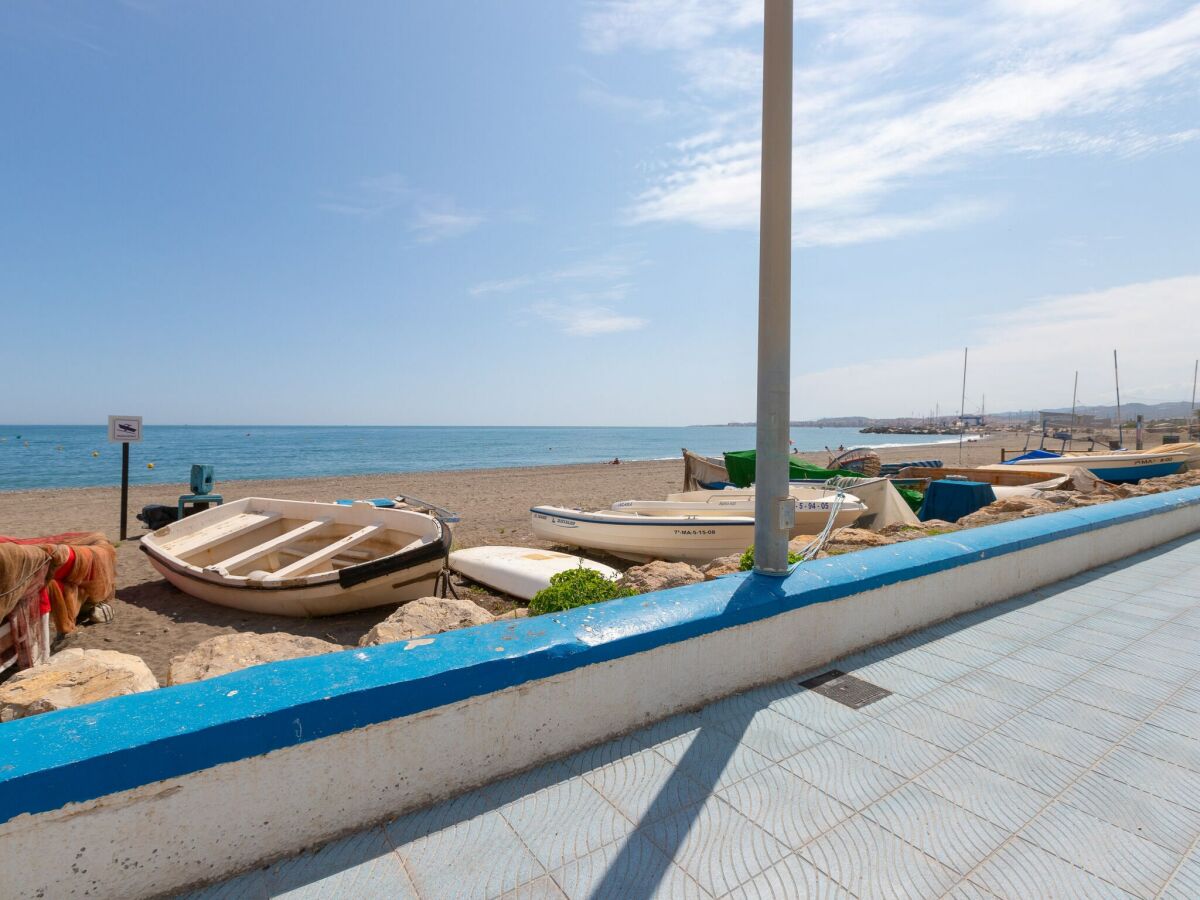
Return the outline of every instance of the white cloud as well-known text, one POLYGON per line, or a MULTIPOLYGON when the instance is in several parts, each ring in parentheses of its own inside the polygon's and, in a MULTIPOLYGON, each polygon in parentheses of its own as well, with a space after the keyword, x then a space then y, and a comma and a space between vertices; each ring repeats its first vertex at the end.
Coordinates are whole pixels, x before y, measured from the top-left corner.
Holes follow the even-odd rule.
MULTIPOLYGON (((1087 153, 1144 154, 1200 138, 1200 129, 1161 130, 1147 125, 1141 105, 1151 94, 1157 106, 1195 96, 1200 59, 1200 3, 1103 0, 983 0, 936 13, 894 0, 817 0, 799 4, 794 107, 794 206, 799 221, 835 221, 840 227, 823 229, 835 243, 848 243, 856 233, 868 240, 925 229, 963 220, 894 208, 900 193, 916 185, 933 188, 935 209, 949 202, 936 197, 935 177, 1006 154, 1087 153)), ((756 228, 758 215, 760 58, 757 45, 762 4, 698 0, 676 3, 617 1, 593 4, 583 23, 585 45, 602 54, 626 48, 665 54, 685 79, 685 91, 703 101, 704 116, 676 140, 629 212, 632 222, 684 222, 708 228, 756 228)), ((820 243, 821 227, 808 226, 801 243, 820 243)))
POLYGON ((625 247, 616 249, 594 257, 586 258, 555 268, 534 273, 480 282, 469 288, 469 293, 475 296, 499 293, 510 293, 530 287, 542 288, 566 282, 611 282, 627 278, 641 262, 634 248, 625 247))
POLYGON ((318 204, 320 209, 342 215, 368 220, 384 217, 394 213, 405 216, 405 229, 413 234, 417 242, 426 243, 460 236, 478 227, 486 219, 482 214, 459 209, 453 199, 431 192, 412 188, 405 177, 396 172, 362 179, 352 191, 334 196, 318 204))
MULTIPOLYGON (((1194 327, 1179 327, 1200 321, 1200 274, 1037 300, 976 321, 973 329, 962 338, 969 347, 968 410, 977 408, 983 394, 991 411, 1070 405, 1074 372, 1080 371, 1080 404, 1087 405, 1113 402, 1112 349, 1120 350, 1123 402, 1158 402, 1184 399, 1190 395, 1193 360, 1196 354, 1194 327)), ((878 416, 923 415, 939 403, 944 411, 958 409, 963 348, 957 345, 916 356, 882 359, 798 375, 792 382, 792 415, 803 418, 854 413, 878 416)))
POLYGON ((568 306, 556 303, 537 304, 531 309, 539 316, 560 326, 562 332, 571 336, 593 336, 620 332, 640 330, 648 324, 647 320, 639 317, 618 314, 609 308, 601 306, 568 306))

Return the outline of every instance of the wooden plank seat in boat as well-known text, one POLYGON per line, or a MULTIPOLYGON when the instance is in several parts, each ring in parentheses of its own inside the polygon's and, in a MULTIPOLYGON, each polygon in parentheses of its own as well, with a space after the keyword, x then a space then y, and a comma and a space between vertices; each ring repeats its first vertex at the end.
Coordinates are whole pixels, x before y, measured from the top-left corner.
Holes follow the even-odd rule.
POLYGON ((246 550, 220 562, 207 567, 222 574, 226 574, 233 568, 266 556, 301 538, 312 534, 332 524, 333 518, 323 517, 308 522, 263 543, 246 550))
POLYGON ((262 580, 266 582, 276 582, 303 572, 320 564, 330 561, 344 551, 375 536, 385 530, 385 525, 376 523, 362 528, 321 549, 302 558, 276 571, 262 580))
POLYGON ((241 536, 279 520, 282 516, 281 512, 273 511, 265 513, 240 513, 194 534, 182 536, 174 540, 167 540, 160 545, 162 550, 176 557, 183 557, 195 552, 215 546, 232 538, 241 536))

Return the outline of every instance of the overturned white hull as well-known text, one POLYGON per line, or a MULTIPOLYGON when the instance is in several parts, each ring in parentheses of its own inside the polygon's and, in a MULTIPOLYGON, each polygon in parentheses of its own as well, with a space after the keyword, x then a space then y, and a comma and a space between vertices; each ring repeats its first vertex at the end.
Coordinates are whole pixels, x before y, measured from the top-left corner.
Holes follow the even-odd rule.
POLYGON ((330 615, 386 604, 395 605, 432 594, 451 542, 450 527, 433 516, 408 510, 377 508, 368 503, 341 504, 248 498, 200 512, 142 537, 141 547, 157 570, 182 592, 212 603, 253 612, 298 617, 330 615))

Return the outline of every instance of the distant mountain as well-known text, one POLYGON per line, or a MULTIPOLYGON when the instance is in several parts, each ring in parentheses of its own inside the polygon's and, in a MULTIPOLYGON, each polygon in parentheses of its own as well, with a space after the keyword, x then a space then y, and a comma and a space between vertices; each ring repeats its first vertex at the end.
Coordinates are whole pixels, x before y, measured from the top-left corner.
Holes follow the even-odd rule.
MULTIPOLYGON (((1152 404, 1134 402, 1121 404, 1121 411, 1122 418, 1131 419, 1140 414, 1148 421, 1177 418, 1187 418, 1190 414, 1191 405, 1189 401, 1175 401, 1152 404)), ((1076 408, 1076 413, 1082 415, 1091 415, 1103 419, 1116 419, 1118 408, 1114 405, 1080 406, 1076 408)), ((988 415, 994 418, 1025 418, 1036 417, 1036 412, 1009 412, 988 415)), ((1071 407, 1049 408, 1044 411, 1049 412, 1071 414, 1071 407)))

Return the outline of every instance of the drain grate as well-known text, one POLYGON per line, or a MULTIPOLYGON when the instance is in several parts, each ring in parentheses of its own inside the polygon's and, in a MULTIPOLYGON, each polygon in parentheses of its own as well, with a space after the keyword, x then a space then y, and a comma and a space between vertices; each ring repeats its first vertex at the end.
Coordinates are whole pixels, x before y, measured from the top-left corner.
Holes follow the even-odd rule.
POLYGON ((839 670, 833 669, 800 683, 804 687, 854 709, 858 709, 890 695, 890 691, 839 670))

